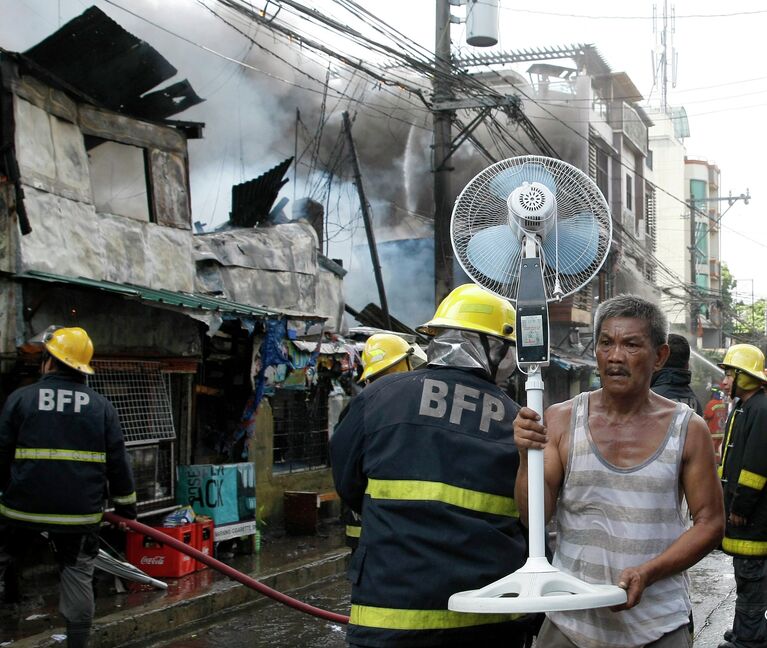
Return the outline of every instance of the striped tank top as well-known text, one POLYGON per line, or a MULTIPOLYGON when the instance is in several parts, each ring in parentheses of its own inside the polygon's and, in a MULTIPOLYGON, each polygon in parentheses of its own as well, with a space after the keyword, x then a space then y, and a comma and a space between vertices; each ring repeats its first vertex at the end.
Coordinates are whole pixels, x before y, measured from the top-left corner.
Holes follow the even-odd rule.
MULTIPOLYGON (((588 392, 574 398, 570 429, 569 459, 557 507, 557 543, 553 565, 587 582, 616 584, 623 569, 643 563, 659 555, 686 530, 680 509, 678 486, 682 453, 691 411, 686 405, 678 403, 666 436, 655 453, 641 464, 627 468, 613 466, 600 453, 593 441, 588 426, 588 392)), ((550 620, 580 648, 634 648, 643 646, 687 623, 691 610, 687 573, 683 572, 653 584, 644 591, 640 604, 629 610, 613 612, 608 608, 546 613, 550 620)))

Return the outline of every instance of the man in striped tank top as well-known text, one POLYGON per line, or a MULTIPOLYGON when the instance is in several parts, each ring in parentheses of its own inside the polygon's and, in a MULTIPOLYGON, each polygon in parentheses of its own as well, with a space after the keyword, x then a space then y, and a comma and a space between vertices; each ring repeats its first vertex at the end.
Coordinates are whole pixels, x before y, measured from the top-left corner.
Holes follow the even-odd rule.
POLYGON ((634 295, 620 295, 602 303, 595 316, 595 351, 602 388, 548 408, 542 422, 532 409, 523 408, 515 420, 515 441, 521 454, 515 494, 522 520, 527 521, 527 449, 544 449, 545 508, 547 520, 556 512, 557 538, 553 565, 587 582, 616 584, 627 590, 627 603, 619 607, 548 613, 537 642, 544 648, 687 648, 692 645, 691 608, 686 571, 720 543, 724 529, 724 513, 710 436, 705 422, 685 404, 673 402, 649 390, 652 374, 663 366, 668 354, 666 317, 656 305, 634 295), (694 524, 687 530, 680 511, 681 496, 686 497, 694 524))

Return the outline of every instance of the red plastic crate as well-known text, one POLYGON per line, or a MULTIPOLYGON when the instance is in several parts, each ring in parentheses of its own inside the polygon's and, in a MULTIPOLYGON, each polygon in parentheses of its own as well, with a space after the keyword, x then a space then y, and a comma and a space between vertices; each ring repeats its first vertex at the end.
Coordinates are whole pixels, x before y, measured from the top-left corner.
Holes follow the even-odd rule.
MULTIPOLYGON (((190 556, 140 533, 132 532, 127 534, 126 554, 128 561, 149 575, 155 577, 180 577, 195 571, 196 561, 190 556)), ((184 543, 194 547, 194 537, 195 533, 193 523, 177 527, 153 527, 184 543)))
MULTIPOLYGON (((212 519, 200 522, 196 522, 192 525, 194 528, 194 539, 193 546, 203 553, 212 557, 214 553, 214 524, 212 519)), ((194 569, 199 570, 205 569, 209 566, 204 563, 199 561, 195 561, 196 565, 194 569)))

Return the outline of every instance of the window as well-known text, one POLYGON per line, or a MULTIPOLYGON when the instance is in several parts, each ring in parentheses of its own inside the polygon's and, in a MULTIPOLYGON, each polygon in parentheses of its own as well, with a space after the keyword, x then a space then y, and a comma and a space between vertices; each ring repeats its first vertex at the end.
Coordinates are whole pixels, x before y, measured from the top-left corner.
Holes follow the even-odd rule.
POLYGON ((649 241, 649 248, 653 253, 657 247, 656 235, 657 221, 657 216, 656 212, 657 208, 656 194, 654 189, 649 185, 645 187, 645 235, 649 241))
POLYGON ((162 502, 175 503, 175 460, 174 445, 171 441, 126 448, 131 462, 136 488, 137 500, 140 505, 155 504, 162 502))
POLYGON ((605 120, 607 119, 607 101, 603 98, 602 91, 592 85, 592 103, 591 108, 599 117, 605 120))
POLYGON ((609 158, 606 152, 597 146, 596 153, 596 176, 595 180, 598 187, 605 198, 605 200, 609 200, 609 158))
POLYGON ((633 211, 633 186, 632 188, 633 179, 631 174, 626 173, 626 193, 625 208, 630 211, 633 211))
POLYGON ((173 441, 176 437, 169 395, 169 387, 158 362, 127 361, 92 361, 96 373, 88 378, 88 385, 111 401, 117 411, 134 474, 138 504, 174 503, 175 499, 175 454, 173 441))
POLYGON ((142 148, 92 136, 85 136, 85 143, 89 161, 91 186, 96 212, 118 215, 146 222, 154 222, 147 172, 146 151, 142 148))
POLYGON ((328 466, 328 425, 327 390, 316 388, 310 392, 301 390, 277 389, 271 401, 274 425, 273 452, 273 472, 294 472, 308 469, 328 466))
POLYGON ((89 385, 111 401, 118 413, 125 440, 127 446, 164 440, 173 440, 176 436, 168 392, 159 363, 139 361, 93 361, 93 365, 96 373, 88 378, 89 385))

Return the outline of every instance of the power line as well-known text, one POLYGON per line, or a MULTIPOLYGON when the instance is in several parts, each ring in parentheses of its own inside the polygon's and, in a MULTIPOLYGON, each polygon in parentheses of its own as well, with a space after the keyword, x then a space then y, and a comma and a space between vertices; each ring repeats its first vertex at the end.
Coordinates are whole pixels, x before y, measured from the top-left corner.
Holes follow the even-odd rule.
MULTIPOLYGON (((653 20, 655 17, 648 15, 621 15, 585 14, 558 12, 528 9, 520 9, 501 6, 501 10, 517 13, 521 13, 557 17, 586 19, 593 20, 653 20)), ((726 12, 713 14, 676 14, 674 18, 681 19, 702 19, 747 16, 765 14, 767 13, 767 9, 763 10, 757 10, 733 12, 726 12)), ((482 4, 491 4, 482 0, 477 1, 482 4)))

